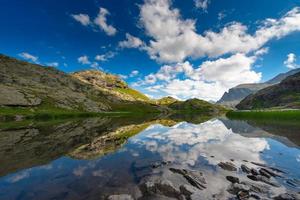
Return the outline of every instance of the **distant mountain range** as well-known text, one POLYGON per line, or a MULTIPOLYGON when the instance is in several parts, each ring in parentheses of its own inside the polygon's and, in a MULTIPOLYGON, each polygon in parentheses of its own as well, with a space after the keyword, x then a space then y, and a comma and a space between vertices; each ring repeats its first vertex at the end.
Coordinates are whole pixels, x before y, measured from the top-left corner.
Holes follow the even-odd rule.
POLYGON ((129 87, 127 83, 122 80, 117 76, 96 70, 87 70, 68 74, 51 67, 46 67, 22 61, 0 54, 0 107, 17 108, 26 108, 34 111, 39 109, 46 110, 70 110, 88 112, 101 112, 105 111, 130 112, 142 112, 146 113, 157 112, 204 112, 214 114, 226 110, 219 106, 198 99, 194 99, 185 101, 180 101, 171 97, 166 97, 159 100, 150 99, 145 95, 140 92, 129 87))
POLYGON ((283 109, 287 108, 291 108, 300 109, 300 72, 289 76, 283 80, 278 84, 270 86, 259 91, 253 94, 248 96, 244 99, 236 106, 238 109, 249 110, 253 109, 276 108, 283 109))
POLYGON ((286 78, 299 72, 300 72, 300 69, 295 69, 288 72, 280 74, 270 80, 263 83, 243 84, 237 86, 233 88, 229 89, 229 91, 224 93, 220 100, 216 102, 218 104, 233 108, 238 104, 246 97, 249 95, 253 94, 260 90, 279 83, 286 78))

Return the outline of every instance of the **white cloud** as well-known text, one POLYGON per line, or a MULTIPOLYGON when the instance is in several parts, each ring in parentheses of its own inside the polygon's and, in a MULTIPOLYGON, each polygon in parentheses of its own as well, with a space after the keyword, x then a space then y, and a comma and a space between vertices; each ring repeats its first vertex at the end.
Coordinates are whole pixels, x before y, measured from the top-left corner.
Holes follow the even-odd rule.
POLYGON ((245 53, 249 53, 259 49, 268 42, 273 39, 279 39, 293 32, 300 30, 300 8, 296 7, 287 13, 281 18, 277 19, 265 19, 253 34, 248 34, 248 27, 238 22, 233 22, 227 25, 218 32, 210 31, 212 30, 206 31, 202 34, 198 34, 196 30, 196 21, 191 19, 183 19, 178 9, 171 7, 171 0, 145 0, 145 3, 141 6, 140 13, 140 20, 148 35, 152 38, 149 43, 146 49, 151 58, 155 59, 162 62, 181 62, 188 57, 197 58, 208 56, 209 57, 218 57, 226 54, 245 53))
POLYGON ((163 94, 179 98, 179 99, 198 98, 206 100, 218 100, 223 94, 227 90, 237 85, 245 83, 255 83, 261 81, 261 73, 255 72, 252 68, 253 63, 257 60, 256 56, 249 57, 244 54, 236 54, 226 58, 220 58, 216 60, 203 62, 203 63, 195 69, 189 62, 179 63, 172 65, 165 65, 160 68, 157 73, 153 73, 146 76, 140 84, 145 87, 145 89, 153 94, 163 94))
POLYGON ((92 68, 94 68, 98 69, 99 65, 97 62, 93 62, 91 65, 92 68))
POLYGON ((79 56, 78 61, 79 63, 84 65, 88 65, 92 63, 90 62, 88 56, 85 55, 80 57, 79 56))
POLYGON ((107 61, 109 59, 114 57, 116 53, 110 51, 104 54, 100 54, 95 56, 95 60, 100 61, 107 61))
POLYGON ((208 6, 210 2, 210 0, 194 0, 195 6, 198 8, 205 10, 207 10, 208 6))
POLYGON ((33 55, 26 52, 21 52, 23 53, 17 54, 24 59, 37 63, 35 62, 38 62, 38 57, 33 55))
POLYGON ((138 38, 133 36, 128 33, 126 33, 126 40, 119 42, 119 47, 124 48, 139 48, 143 46, 145 44, 138 38))
POLYGON ((138 75, 139 73, 139 71, 137 70, 133 70, 130 74, 129 76, 132 77, 134 77, 138 75))
POLYGON ((293 53, 291 53, 287 55, 287 60, 284 61, 284 65, 288 68, 290 69, 294 69, 300 66, 296 64, 297 58, 296 60, 296 55, 293 53))
POLYGON ((72 14, 71 17, 80 23, 84 26, 87 26, 91 24, 90 17, 86 14, 72 14))
POLYGON ((84 26, 88 26, 90 25, 94 27, 97 26, 100 30, 104 31, 107 35, 112 36, 113 36, 117 33, 117 29, 111 25, 107 24, 107 16, 111 14, 110 13, 107 9, 99 7, 99 12, 96 18, 92 21, 89 16, 90 15, 84 14, 71 14, 71 17, 82 24, 84 26))
POLYGON ((111 36, 115 35, 117 31, 112 25, 108 25, 107 22, 107 15, 110 15, 110 13, 107 9, 103 8, 100 8, 98 15, 94 20, 94 23, 102 30, 108 35, 111 36))
POLYGON ((51 63, 46 63, 46 65, 53 67, 58 67, 59 65, 59 63, 57 62, 49 62, 51 63))

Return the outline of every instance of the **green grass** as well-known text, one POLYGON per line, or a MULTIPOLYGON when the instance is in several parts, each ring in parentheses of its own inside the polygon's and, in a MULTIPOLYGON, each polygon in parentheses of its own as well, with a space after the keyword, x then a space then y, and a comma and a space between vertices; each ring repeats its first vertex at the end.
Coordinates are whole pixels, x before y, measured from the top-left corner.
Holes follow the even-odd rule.
POLYGON ((150 100, 147 96, 136 90, 129 88, 114 88, 115 91, 125 94, 129 95, 136 99, 140 99, 145 101, 149 101, 150 100))
POLYGON ((240 119, 244 120, 251 119, 262 119, 283 120, 290 120, 299 121, 300 119, 300 110, 281 110, 283 111, 277 110, 263 110, 261 111, 231 111, 226 114, 227 117, 231 119, 240 119))
POLYGON ((114 112, 104 112, 100 113, 90 112, 78 111, 61 109, 57 108, 44 107, 42 108, 35 108, 13 107, 0 107, 0 121, 6 121, 15 120, 16 116, 22 116, 23 120, 24 119, 51 120, 61 119, 74 118, 94 117, 101 116, 115 116, 113 115, 119 116, 128 115, 128 113, 114 112))

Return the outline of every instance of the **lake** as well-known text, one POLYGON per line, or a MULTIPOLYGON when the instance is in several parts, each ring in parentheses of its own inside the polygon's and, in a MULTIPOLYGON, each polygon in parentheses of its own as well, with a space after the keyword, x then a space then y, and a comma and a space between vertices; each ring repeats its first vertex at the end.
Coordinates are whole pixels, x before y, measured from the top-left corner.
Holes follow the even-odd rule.
POLYGON ((121 118, 93 118, 81 120, 72 120, 41 122, 25 122, 5 123, 0 126, 0 200, 55 199, 120 199, 250 199, 278 199, 291 198, 298 199, 300 190, 300 124, 291 122, 249 121, 230 120, 225 117, 213 118, 198 116, 174 116, 166 118, 149 117, 121 118))

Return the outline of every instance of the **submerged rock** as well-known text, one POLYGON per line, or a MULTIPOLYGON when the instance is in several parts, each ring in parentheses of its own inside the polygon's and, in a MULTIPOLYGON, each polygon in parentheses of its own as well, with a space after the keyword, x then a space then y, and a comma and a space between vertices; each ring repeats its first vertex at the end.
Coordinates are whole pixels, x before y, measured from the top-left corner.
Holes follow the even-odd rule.
POLYGON ((159 180, 152 181, 148 181, 140 185, 141 193, 142 191, 143 196, 150 196, 161 195, 178 199, 183 199, 178 197, 181 196, 181 192, 173 185, 171 181, 167 180, 163 180, 159 179, 159 180))
POLYGON ((236 167, 233 163, 229 162, 221 162, 217 165, 220 167, 225 170, 230 171, 237 171, 237 168, 236 167))
POLYGON ((251 169, 245 165, 243 163, 241 166, 242 171, 248 174, 251 173, 251 169))
POLYGON ((239 183, 239 178, 231 176, 226 176, 226 179, 232 183, 239 183))
POLYGON ((180 174, 193 186, 201 190, 206 188, 205 184, 206 184, 205 178, 204 178, 202 173, 201 172, 197 172, 183 169, 170 168, 170 172, 171 171, 174 173, 180 174))

